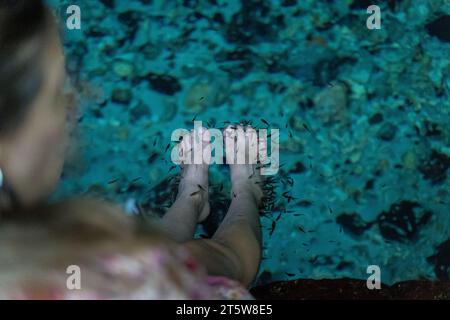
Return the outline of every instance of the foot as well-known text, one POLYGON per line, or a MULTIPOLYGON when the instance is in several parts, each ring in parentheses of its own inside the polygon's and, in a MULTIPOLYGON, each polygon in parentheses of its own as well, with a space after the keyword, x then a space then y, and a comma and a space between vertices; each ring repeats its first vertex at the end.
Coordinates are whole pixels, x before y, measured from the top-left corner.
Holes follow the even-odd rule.
MULTIPOLYGON (((258 208, 261 204, 263 196, 262 186, 263 180, 260 174, 260 170, 256 164, 249 164, 249 149, 250 143, 258 143, 258 136, 253 136, 250 134, 256 134, 256 131, 248 131, 253 128, 247 125, 246 130, 245 141, 237 141, 233 157, 236 161, 238 152, 245 152, 245 164, 230 164, 230 175, 232 186, 232 198, 236 197, 240 195, 249 195, 256 201, 258 208)), ((227 127, 224 132, 225 139, 230 139, 230 130, 234 129, 231 127, 227 127)), ((260 141, 259 145, 263 148, 267 148, 266 141, 260 141)), ((243 126, 237 126, 236 129, 240 130, 240 129, 244 130, 243 126)))
POLYGON ((210 212, 208 185, 208 163, 194 164, 193 153, 194 139, 201 139, 203 150, 209 146, 210 148, 210 133, 204 127, 196 130, 198 131, 193 130, 188 134, 184 136, 180 144, 180 156, 185 159, 181 164, 182 169, 177 198, 183 197, 187 200, 191 200, 197 208, 199 213, 198 222, 202 222, 209 216, 210 212))

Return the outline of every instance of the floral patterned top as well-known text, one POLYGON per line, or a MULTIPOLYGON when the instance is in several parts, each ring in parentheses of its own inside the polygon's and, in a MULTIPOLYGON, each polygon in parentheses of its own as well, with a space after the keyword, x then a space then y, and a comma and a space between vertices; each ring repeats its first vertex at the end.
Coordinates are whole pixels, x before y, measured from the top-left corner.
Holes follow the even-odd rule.
POLYGON ((43 276, 25 276, 15 277, 6 283, 0 283, 0 299, 42 299, 49 300, 134 299, 138 300, 159 299, 169 300, 188 299, 253 299, 249 292, 237 282, 224 277, 216 277, 208 276, 200 265, 186 252, 179 249, 174 253, 165 248, 153 248, 146 251, 131 255, 117 254, 99 256, 79 266, 79 287, 75 288, 68 285, 70 275, 64 270, 45 270, 43 276))

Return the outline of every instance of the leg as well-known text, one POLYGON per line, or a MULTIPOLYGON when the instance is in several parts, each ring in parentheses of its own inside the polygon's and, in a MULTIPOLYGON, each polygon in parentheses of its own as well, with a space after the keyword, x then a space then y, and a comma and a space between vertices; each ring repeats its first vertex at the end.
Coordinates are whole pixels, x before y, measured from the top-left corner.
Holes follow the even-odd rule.
MULTIPOLYGON (((182 169, 181 178, 179 186, 177 198, 175 202, 162 218, 163 227, 173 239, 179 242, 184 242, 192 239, 195 231, 196 225, 205 219, 209 214, 210 209, 208 199, 208 164, 190 164, 182 163, 182 169)), ((192 147, 196 132, 192 132, 190 135, 184 136, 180 146, 181 151, 192 160, 192 147)), ((207 145, 210 140, 210 136, 202 131, 199 133, 203 138, 203 146, 207 145)))
MULTIPOLYGON (((187 246, 195 256, 205 264, 209 273, 215 275, 223 275, 240 281, 246 285, 250 284, 253 280, 257 272, 261 257, 261 233, 259 217, 259 206, 263 195, 261 187, 261 177, 258 170, 256 170, 254 165, 246 164, 235 164, 230 166, 230 172, 232 183, 232 202, 225 218, 211 240, 199 240, 190 242, 187 246)), ((237 147, 236 150, 245 150, 245 145, 237 147)))

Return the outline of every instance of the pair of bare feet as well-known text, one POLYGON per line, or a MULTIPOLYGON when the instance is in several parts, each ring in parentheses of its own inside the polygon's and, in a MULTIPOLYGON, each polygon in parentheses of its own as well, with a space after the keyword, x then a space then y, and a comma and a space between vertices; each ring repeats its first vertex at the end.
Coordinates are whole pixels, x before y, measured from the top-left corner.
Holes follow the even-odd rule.
MULTIPOLYGON (((210 208, 208 192, 208 164, 204 162, 200 164, 188 164, 184 160, 178 192, 177 199, 162 218, 162 226, 171 238, 186 248, 206 269, 208 274, 226 276, 248 285, 255 278, 261 259, 261 231, 259 209, 262 199, 262 178, 255 164, 233 164, 229 166, 232 185, 231 202, 225 217, 211 239, 193 239, 197 224, 207 218, 210 213, 210 208)), ((194 140, 201 136, 203 148, 210 144, 210 134, 208 130, 202 128, 183 136, 179 150, 183 157, 193 157, 191 153, 194 140)), ((230 155, 237 159, 238 152, 245 151, 247 160, 250 143, 254 143, 254 137, 247 135, 248 130, 246 130, 245 139, 238 140, 230 155)), ((230 138, 226 128, 224 132, 225 139, 230 138)), ((242 126, 237 128, 243 130, 242 126)))
MULTIPOLYGON (((197 222, 202 222, 210 215, 210 209, 208 191, 208 173, 209 165, 204 163, 202 164, 182 164, 181 178, 178 191, 178 198, 190 198, 197 207, 199 214, 197 222)), ((232 185, 231 197, 235 197, 244 195, 254 199, 257 207, 260 206, 263 194, 261 186, 262 181, 260 173, 255 164, 230 164, 230 177, 232 185)), ((192 158, 191 152, 193 144, 193 140, 197 137, 202 137, 202 142, 204 149, 210 142, 210 135, 207 129, 200 127, 199 132, 193 131, 188 135, 184 136, 180 144, 180 152, 192 158)), ((246 152, 246 158, 248 158, 248 147, 250 142, 247 136, 245 140, 239 141, 233 151, 236 158, 238 152, 246 152)), ((229 127, 223 131, 226 139, 227 137, 229 127)), ((238 125, 237 129, 245 129, 238 125)))

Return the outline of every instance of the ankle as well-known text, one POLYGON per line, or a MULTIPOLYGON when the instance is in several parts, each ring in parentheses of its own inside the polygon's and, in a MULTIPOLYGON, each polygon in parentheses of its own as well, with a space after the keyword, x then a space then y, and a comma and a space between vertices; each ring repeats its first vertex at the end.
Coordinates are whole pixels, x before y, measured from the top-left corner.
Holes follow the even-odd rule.
POLYGON ((187 204, 193 206, 198 210, 200 211, 202 208, 205 202, 205 195, 203 190, 195 189, 191 189, 189 188, 179 192, 177 196, 177 200, 181 200, 187 204))
POLYGON ((261 187, 253 181, 249 180, 247 181, 243 181, 237 182, 233 182, 232 189, 232 199, 237 197, 240 196, 246 196, 251 198, 259 208, 260 204, 261 206, 263 194, 261 187))

